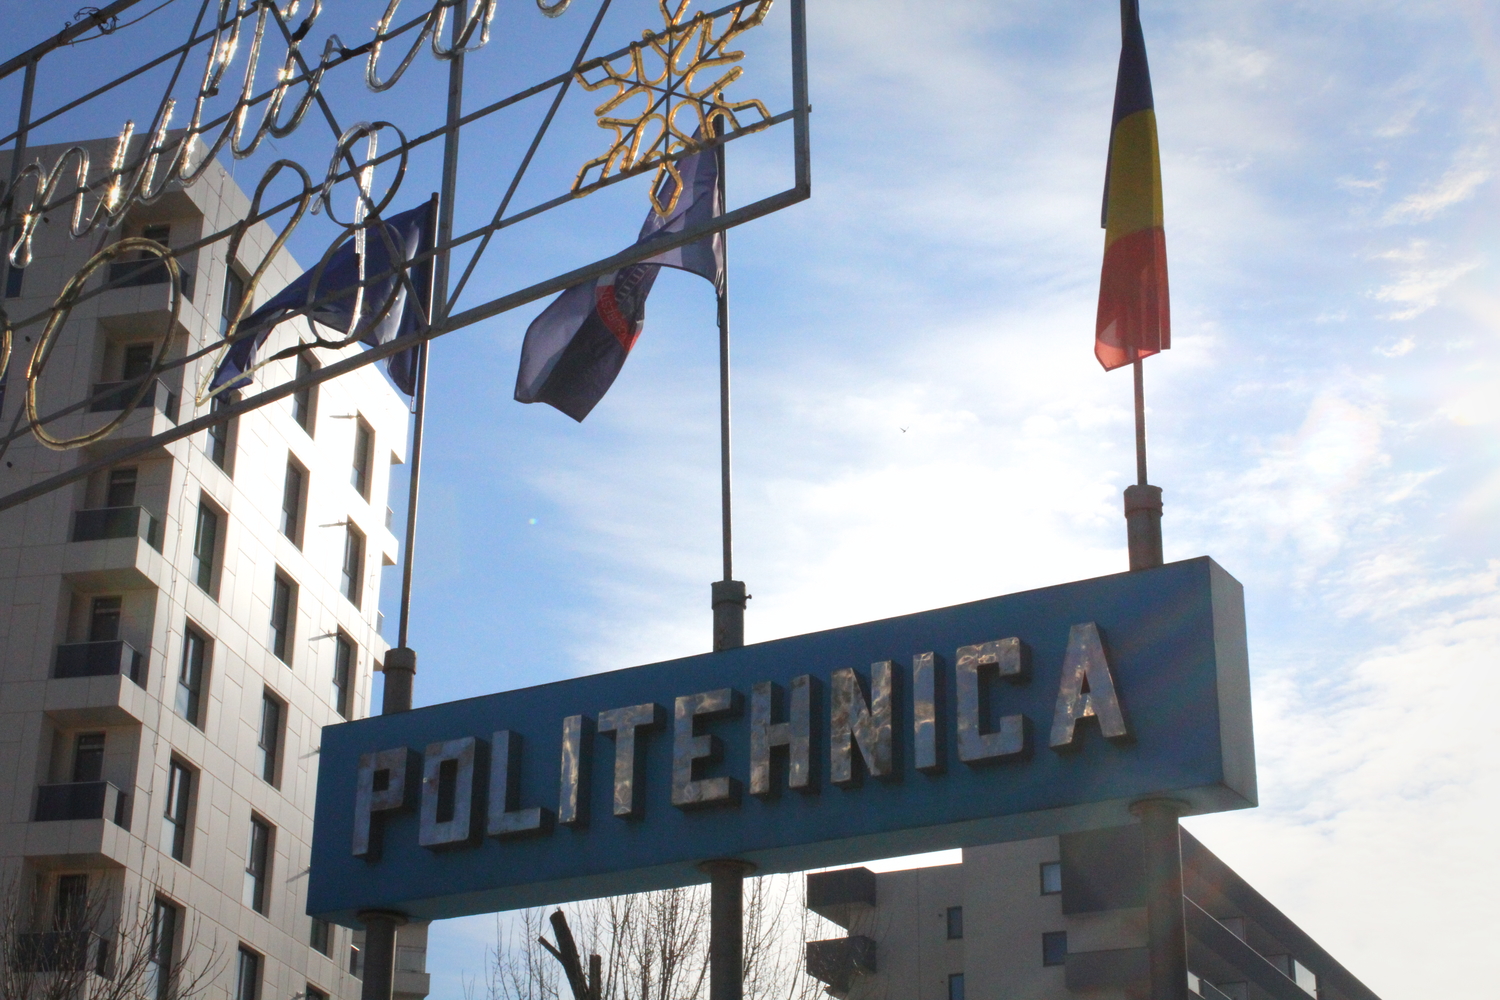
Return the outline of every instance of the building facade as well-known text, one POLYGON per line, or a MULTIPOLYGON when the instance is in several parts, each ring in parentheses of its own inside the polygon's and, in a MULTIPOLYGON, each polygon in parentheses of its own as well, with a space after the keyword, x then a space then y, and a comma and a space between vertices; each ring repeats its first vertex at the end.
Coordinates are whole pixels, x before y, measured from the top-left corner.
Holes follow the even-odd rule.
MULTIPOLYGON (((1138 825, 965 849, 962 863, 878 874, 861 867, 807 875, 808 907, 848 931, 846 936, 807 944, 807 969, 833 996, 850 1000, 1133 1000, 1149 996, 1143 848, 1138 825)), ((1207 1000, 1376 1000, 1377 996, 1185 829, 1182 840, 1190 992, 1207 1000)))
MULTIPOLYGON (((309 919, 304 904, 321 726, 369 714, 374 676, 387 650, 378 622, 381 568, 397 559, 387 494, 391 464, 403 461, 408 429, 407 401, 371 365, 0 513, 0 872, 28 947, 10 949, 24 963, 85 961, 105 975, 129 946, 127 928, 146 927, 157 966, 211 964, 212 994, 243 1000, 359 996, 359 936, 309 919), (106 916, 90 925, 86 959, 57 953, 58 934, 79 918, 81 899, 105 900, 106 916)), ((12 492, 208 412, 193 401, 213 354, 154 379, 132 413, 130 381, 147 372, 164 341, 169 362, 214 344, 275 234, 263 223, 248 228, 236 265, 228 266, 224 238, 181 256, 181 312, 172 320, 173 283, 165 267, 139 250, 97 269, 84 287, 114 286, 77 304, 59 330, 35 389, 42 414, 94 397, 94 403, 48 424, 55 437, 78 435, 124 417, 112 436, 82 448, 53 451, 26 434, 11 443, 0 460, 0 493, 12 492)), ((174 184, 152 205, 134 207, 119 229, 72 240, 65 207, 39 223, 29 266, 5 270, 4 309, 13 321, 44 311, 96 250, 120 238, 144 236, 172 248, 182 248, 247 216, 250 200, 216 162, 191 187, 174 184)), ((27 392, 24 375, 41 326, 21 330, 0 403, 0 427, 14 429, 27 392)), ((413 926, 399 942, 397 990, 409 999, 426 995, 425 927, 413 926)), ((251 297, 261 303, 300 272, 283 250, 251 297)), ((339 355, 324 350, 317 359, 275 362, 271 384, 339 355)), ((114 149, 109 140, 85 143, 98 174, 114 149)), ((297 342, 298 322, 275 331, 267 351, 297 342)), ((68 147, 52 146, 26 152, 49 168, 68 147)))

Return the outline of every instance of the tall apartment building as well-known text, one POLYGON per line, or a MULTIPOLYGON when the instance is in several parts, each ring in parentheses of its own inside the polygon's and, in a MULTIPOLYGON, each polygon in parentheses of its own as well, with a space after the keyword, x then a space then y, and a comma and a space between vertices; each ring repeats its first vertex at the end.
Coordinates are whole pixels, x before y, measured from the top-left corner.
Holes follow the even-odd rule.
MULTIPOLYGON (((807 875, 807 907, 849 931, 845 937, 807 943, 807 969, 833 996, 853 1000, 1138 1000, 1149 996, 1143 845, 1139 825, 965 849, 962 863, 878 874, 861 867, 807 875)), ((1190 993, 1208 1000, 1376 1000, 1375 995, 1300 928, 1185 830, 1181 831, 1190 993)))
MULTIPOLYGON (((378 622, 380 570, 398 555, 387 497, 390 465, 403 460, 408 428, 407 403, 372 366, 187 438, 0 514, 0 880, 20 894, 28 946, 9 950, 26 963, 85 963, 108 975, 113 935, 145 913, 162 962, 190 947, 217 960, 212 994, 239 1000, 358 998, 358 936, 307 917, 305 897, 321 726, 369 714, 373 676, 387 650, 378 622), (83 898, 105 899, 111 912, 91 933, 83 956, 67 932, 83 898)), ((96 272, 87 289, 117 278, 121 285, 77 305, 60 334, 38 389, 42 413, 54 410, 147 372, 163 334, 175 359, 217 341, 250 270, 272 246, 273 231, 261 223, 250 228, 235 268, 226 269, 226 240, 183 257, 181 316, 171 323, 169 273, 150 258, 121 259, 96 272)), ((100 245, 139 235, 178 248, 246 216, 250 200, 217 163, 191 186, 174 185, 154 204, 133 209, 121 229, 74 240, 63 209, 38 225, 30 266, 6 274, 3 306, 13 319, 44 309, 100 245)), ((91 447, 55 452, 23 436, 0 459, 0 492, 11 492, 199 415, 193 392, 212 356, 160 377, 114 435, 91 447)), ((397 990, 411 1000, 426 994, 425 927, 415 926, 399 941, 397 990)), ((24 373, 39 327, 19 334, 0 406, 0 425, 9 430, 24 404, 24 373)), ((130 395, 123 390, 52 424, 54 435, 76 435, 121 415, 130 395)), ((262 302, 300 272, 289 254, 281 252, 253 298, 262 302)), ((331 356, 278 363, 272 383, 331 356)), ((113 152, 110 140, 86 143, 97 173, 113 152)), ((298 323, 285 323, 272 337, 271 349, 295 342, 298 323)), ((53 145, 27 151, 49 167, 67 147, 53 145)))

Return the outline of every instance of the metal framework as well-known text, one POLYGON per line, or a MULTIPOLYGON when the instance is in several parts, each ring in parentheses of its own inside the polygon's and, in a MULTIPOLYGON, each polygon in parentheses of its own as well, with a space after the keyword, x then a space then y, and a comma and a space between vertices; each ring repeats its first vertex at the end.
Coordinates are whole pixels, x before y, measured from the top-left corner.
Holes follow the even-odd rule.
MULTIPOLYGON (((29 264, 32 233, 43 214, 66 209, 73 238, 99 233, 101 248, 59 291, 50 308, 13 319, 0 311, 0 373, 7 370, 18 332, 38 330, 22 379, 27 403, 0 433, 0 458, 17 438, 31 433, 49 447, 64 451, 103 440, 134 410, 156 378, 225 349, 233 338, 168 361, 171 320, 149 372, 108 392, 114 396, 134 385, 136 398, 117 419, 86 435, 62 440, 46 431, 51 421, 87 408, 98 396, 43 414, 36 405, 36 386, 71 308, 125 281, 89 282, 95 270, 126 250, 155 254, 176 277, 178 258, 223 240, 232 260, 248 227, 286 213, 288 218, 249 281, 252 290, 306 213, 324 211, 342 228, 315 269, 321 269, 347 239, 385 238, 393 269, 363 276, 359 294, 396 274, 411 289, 411 271, 432 260, 434 293, 425 328, 254 393, 0 498, 3 511, 118 463, 356 369, 651 256, 777 211, 810 196, 805 0, 784 0, 790 7, 791 107, 773 114, 762 102, 724 93, 743 76, 742 56, 727 44, 764 21, 774 0, 738 0, 687 18, 688 0, 656 0, 664 25, 602 55, 590 55, 611 0, 599 0, 582 43, 567 70, 472 111, 462 110, 465 55, 486 46, 499 0, 432 0, 422 13, 398 23, 400 0, 391 0, 372 37, 352 48, 330 33, 315 64, 304 54, 323 6, 314 0, 299 21, 297 0, 201 0, 185 42, 123 72, 110 82, 42 114, 32 112, 37 70, 42 61, 95 28, 105 33, 136 0, 118 0, 0 66, 0 79, 23 73, 16 129, 0 139, 13 153, 0 201, 5 248, 0 271, 29 264), (792 186, 654 242, 458 308, 496 233, 596 191, 647 173, 675 175, 677 159, 791 121, 794 175, 792 186), (330 132, 328 168, 315 173, 292 159, 277 159, 257 180, 248 217, 175 250, 142 239, 105 243, 133 206, 154 202, 174 181, 189 187, 215 156, 249 157, 266 139, 285 138, 302 127, 315 108, 330 132), (171 66, 171 78, 133 157, 134 121, 122 127, 108 169, 91 175, 88 150, 72 146, 50 163, 25 162, 31 131, 161 66, 171 66), (454 205, 459 199, 458 145, 463 129, 521 102, 552 93, 551 103, 488 220, 455 234, 454 205), (412 138, 389 120, 342 125, 326 93, 325 77, 362 61, 365 86, 378 93, 396 87, 425 44, 449 67, 445 124, 412 138), (567 190, 529 207, 513 209, 512 202, 573 83, 589 90, 615 88, 594 114, 611 138, 607 151, 583 165, 567 190), (435 142, 443 149, 438 229, 432 250, 404 260, 379 222, 405 176, 412 151, 435 142), (203 69, 186 126, 173 129, 177 83, 196 52, 203 69), (256 68, 268 35, 286 45, 271 86, 255 90, 256 68), (347 224, 334 217, 331 191, 350 179, 360 188, 358 210, 347 224), (238 96, 231 110, 204 121, 205 101, 234 84, 240 75, 238 96), (395 168, 387 192, 377 201, 369 194, 372 171, 383 163, 395 168), (300 181, 298 193, 267 206, 266 192, 275 179, 300 181), (381 57, 392 42, 408 47, 399 58, 389 57, 383 78, 381 57), (469 253, 452 288, 456 249, 469 253), (208 152, 193 155, 198 140, 208 152)), ((359 303, 348 339, 297 344, 291 353, 343 346, 390 308, 395 292, 382 304, 359 303)), ((349 293, 343 288, 312 300, 287 319, 304 315, 349 293)), ((542 14, 560 17, 574 0, 535 0, 542 14)), ((175 320, 183 290, 173 281, 171 311, 175 320)), ((249 290, 230 331, 251 306, 249 290)), ((204 383, 196 396, 200 407, 212 394, 204 383)))

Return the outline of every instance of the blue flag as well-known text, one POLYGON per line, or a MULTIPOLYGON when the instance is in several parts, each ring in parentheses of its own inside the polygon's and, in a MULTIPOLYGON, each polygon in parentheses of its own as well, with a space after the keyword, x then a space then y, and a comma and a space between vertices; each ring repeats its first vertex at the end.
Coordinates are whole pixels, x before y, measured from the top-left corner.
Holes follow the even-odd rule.
MULTIPOLYGON (((693 272, 722 287, 724 266, 723 233, 717 233, 565 290, 530 324, 524 339, 514 398, 523 403, 544 402, 581 422, 609 389, 643 329, 646 300, 662 265, 693 272)), ((642 226, 637 246, 722 215, 716 150, 710 149, 685 157, 677 164, 683 190, 665 217, 652 208, 642 226)), ((656 194, 656 205, 671 205, 676 192, 676 180, 668 173, 656 194)))
MULTIPOLYGON (((276 325, 311 302, 332 295, 338 296, 307 313, 308 318, 347 335, 352 332, 361 269, 356 240, 352 237, 332 254, 314 286, 317 269, 305 272, 244 319, 229 336, 233 341, 220 361, 209 389, 245 387, 256 364, 256 355, 276 325)), ((366 326, 358 341, 372 347, 426 328, 430 302, 431 258, 410 269, 409 277, 418 299, 410 302, 407 285, 398 271, 368 285, 360 303, 360 322, 366 326)), ((435 224, 433 203, 429 202, 365 229, 364 275, 373 276, 404 266, 405 262, 432 249, 435 224), (392 260, 392 246, 400 257, 392 260), (390 242, 379 231, 383 225, 390 242)), ((413 395, 416 381, 416 348, 390 356, 385 362, 391 379, 402 392, 413 395)))

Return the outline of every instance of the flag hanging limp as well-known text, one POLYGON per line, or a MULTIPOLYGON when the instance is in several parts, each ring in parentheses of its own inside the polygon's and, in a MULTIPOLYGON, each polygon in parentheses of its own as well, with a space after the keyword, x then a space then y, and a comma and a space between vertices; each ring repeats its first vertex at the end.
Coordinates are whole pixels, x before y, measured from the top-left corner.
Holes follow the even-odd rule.
MULTIPOLYGON (((581 423, 610 387, 643 329, 646 300, 661 266, 674 267, 700 275, 722 288, 724 257, 721 232, 564 290, 528 327, 523 344, 514 398, 522 403, 545 402, 581 423)), ((723 214, 716 150, 708 149, 683 158, 677 165, 683 189, 670 213, 664 217, 651 208, 640 232, 637 246, 698 224, 723 214)), ((657 193, 656 204, 671 205, 677 181, 668 173, 657 193)))
MULTIPOLYGON (((276 326, 294 312, 325 297, 330 299, 307 313, 308 319, 347 335, 355 333, 356 310, 361 328, 356 341, 372 347, 426 328, 431 288, 431 257, 406 271, 417 300, 412 302, 402 272, 407 262, 432 249, 435 226, 433 201, 366 227, 363 232, 363 262, 358 249, 361 241, 351 237, 329 256, 325 265, 305 272, 240 322, 227 338, 231 342, 217 367, 209 389, 238 388, 249 384, 249 375, 256 367, 256 355, 276 326), (359 295, 359 283, 367 276, 375 279, 359 295)), ((385 363, 393 383, 405 394, 414 395, 416 375, 416 348, 390 356, 385 363)), ((329 346, 319 338, 314 342, 329 346)))
POLYGON ((1170 348, 1170 318, 1167 267, 1163 222, 1161 177, 1154 104, 1137 0, 1121 0, 1122 36, 1101 223, 1106 235, 1096 326, 1095 355, 1107 371, 1170 348))

